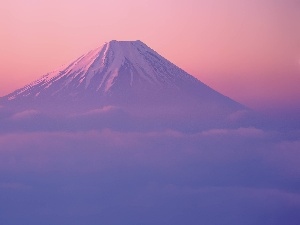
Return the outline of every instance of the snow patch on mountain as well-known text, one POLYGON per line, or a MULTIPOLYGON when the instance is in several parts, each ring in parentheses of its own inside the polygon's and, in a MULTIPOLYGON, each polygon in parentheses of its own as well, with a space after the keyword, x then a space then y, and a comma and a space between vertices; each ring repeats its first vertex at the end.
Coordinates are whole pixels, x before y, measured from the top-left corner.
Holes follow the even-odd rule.
POLYGON ((45 75, 39 79, 7 96, 8 100, 27 97, 35 99, 44 96, 56 96, 68 92, 73 96, 79 95, 86 90, 103 93, 103 95, 110 93, 113 87, 122 81, 123 83, 117 87, 132 88, 140 85, 141 89, 145 87, 150 87, 160 89, 167 87, 175 88, 179 89, 178 85, 182 82, 202 83, 164 58, 140 41, 117 41, 113 40, 83 55, 68 65, 61 66, 60 68, 45 75))
POLYGON ((140 108, 144 108, 146 113, 157 113, 153 111, 187 112, 194 115, 205 114, 210 115, 213 113, 221 117, 236 110, 243 109, 241 105, 217 92, 184 71, 163 57, 140 41, 117 41, 113 40, 83 55, 74 61, 57 69, 43 76, 39 79, 24 87, 0 99, 0 104, 8 104, 18 108, 35 108, 56 111, 62 111, 85 110, 112 105, 129 109, 135 112, 139 112, 140 108))

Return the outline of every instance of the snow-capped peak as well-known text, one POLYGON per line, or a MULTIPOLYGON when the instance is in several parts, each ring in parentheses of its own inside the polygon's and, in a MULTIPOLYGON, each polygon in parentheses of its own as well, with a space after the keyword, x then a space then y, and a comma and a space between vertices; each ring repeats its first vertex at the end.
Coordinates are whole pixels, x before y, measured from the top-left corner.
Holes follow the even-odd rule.
POLYGON ((201 83, 193 77, 182 70, 161 56, 142 42, 138 40, 136 41, 119 41, 113 40, 83 55, 68 65, 63 66, 54 71, 47 74, 36 81, 13 93, 7 96, 9 100, 26 97, 35 98, 39 98, 42 96, 54 96, 69 95, 73 97, 78 95, 82 95, 83 92, 96 93, 102 95, 112 92, 112 88, 116 86, 119 89, 139 88, 140 90, 152 88, 179 88, 181 82, 201 83))
MULTIPOLYGON (((84 87, 88 88, 92 79, 95 75, 103 73, 101 81, 98 86, 97 90, 104 88, 105 92, 109 90, 113 84, 114 80, 118 75, 120 69, 124 64, 127 59, 130 62, 144 79, 152 83, 159 83, 153 75, 150 79, 150 76, 153 72, 153 68, 149 64, 145 62, 145 59, 141 57, 141 54, 146 52, 147 46, 140 41, 119 41, 113 40, 95 49, 82 56, 67 66, 48 74, 44 78, 48 81, 54 81, 60 77, 67 75, 71 75, 68 81, 71 81, 79 76, 79 83, 84 83, 84 87), (148 76, 145 75, 145 71, 146 73, 148 76)), ((132 87, 133 81, 133 73, 131 70, 130 77, 130 84, 132 87)))

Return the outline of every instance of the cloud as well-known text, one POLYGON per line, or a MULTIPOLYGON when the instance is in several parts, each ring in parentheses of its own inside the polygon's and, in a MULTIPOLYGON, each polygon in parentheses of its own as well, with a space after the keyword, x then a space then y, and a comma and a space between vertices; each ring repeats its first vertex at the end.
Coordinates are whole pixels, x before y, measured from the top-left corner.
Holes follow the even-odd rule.
MULTIPOLYGON (((299 176, 300 172, 299 164, 300 160, 300 140, 293 140, 289 141, 285 140, 286 141, 280 141, 276 143, 274 143, 273 154, 267 155, 269 156, 265 156, 265 161, 270 163, 270 164, 274 165, 274 168, 278 170, 278 173, 283 175, 287 177, 291 177, 295 178, 299 176)), ((295 185, 296 188, 299 185, 295 185)))
POLYGON ((247 118, 247 115, 249 115, 249 111, 247 110, 239 110, 229 115, 229 119, 232 121, 236 121, 247 118))
POLYGON ((95 115, 108 113, 114 111, 115 111, 121 108, 119 108, 115 106, 107 105, 109 106, 104 106, 104 107, 88 111, 81 114, 76 114, 78 115, 91 116, 95 115))
POLYGON ((20 112, 13 114, 15 115, 12 115, 11 119, 13 120, 17 120, 30 119, 35 117, 39 115, 40 113, 39 111, 35 110, 28 110, 20 112))
POLYGON ((267 134, 266 132, 261 129, 258 129, 254 127, 245 127, 247 128, 241 127, 243 128, 233 129, 213 129, 205 131, 204 131, 200 134, 204 135, 213 136, 217 135, 220 136, 227 136, 231 135, 243 137, 250 137, 257 138, 261 137, 262 138, 266 136, 267 134))
POLYGON ((300 155, 299 130, 273 130, 251 126, 231 128, 222 127, 196 130, 172 129, 172 124, 164 123, 162 127, 157 125, 163 120, 144 121, 121 109, 113 107, 106 107, 64 118, 60 116, 56 117, 35 111, 26 111, 9 117, 10 124, 14 129, 3 131, 0 135, 0 203, 1 219, 17 224, 25 222, 32 225, 40 224, 44 221, 52 221, 54 225, 59 223, 70 224, 136 224, 200 224, 236 224, 279 225, 283 224, 296 225, 293 221, 299 221, 300 200, 299 171, 300 155))
MULTIPOLYGON (((188 134, 171 130, 151 132, 140 132, 116 131, 109 129, 104 129, 100 131, 56 132, 13 133, 0 136, 0 156, 1 168, 17 170, 62 170, 66 169, 78 171, 95 170, 101 170, 110 163, 110 167, 127 165, 136 166, 141 166, 166 170, 194 165, 197 169, 194 174, 200 173, 204 170, 212 170, 227 177, 231 172, 231 178, 234 178, 233 173, 239 179, 240 169, 244 170, 245 174, 252 173, 267 179, 274 179, 263 174, 263 171, 275 169, 279 166, 289 168, 289 171, 297 170, 297 162, 299 162, 298 142, 282 142, 277 136, 255 128, 241 128, 229 130, 211 130, 195 134, 188 134), (222 167, 229 169, 222 171, 222 167), (85 160, 87 163, 78 163, 85 160), (288 166, 289 162, 295 161, 288 166)), ((185 173, 190 170, 183 170, 179 173, 185 173)))

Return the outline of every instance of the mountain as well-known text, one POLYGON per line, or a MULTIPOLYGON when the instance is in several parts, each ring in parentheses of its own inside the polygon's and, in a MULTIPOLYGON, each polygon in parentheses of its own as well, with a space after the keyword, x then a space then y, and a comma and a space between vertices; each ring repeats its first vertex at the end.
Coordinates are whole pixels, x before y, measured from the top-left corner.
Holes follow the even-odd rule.
POLYGON ((113 40, 95 49, 80 57, 71 63, 45 75, 36 81, 1 98, 1 104, 23 109, 32 108, 41 110, 64 111, 85 111, 108 106, 120 107, 133 112, 142 112, 151 114, 179 114, 182 116, 189 114, 200 118, 224 118, 237 111, 246 109, 245 107, 223 95, 217 92, 184 71, 163 57, 140 41, 117 41, 113 40))

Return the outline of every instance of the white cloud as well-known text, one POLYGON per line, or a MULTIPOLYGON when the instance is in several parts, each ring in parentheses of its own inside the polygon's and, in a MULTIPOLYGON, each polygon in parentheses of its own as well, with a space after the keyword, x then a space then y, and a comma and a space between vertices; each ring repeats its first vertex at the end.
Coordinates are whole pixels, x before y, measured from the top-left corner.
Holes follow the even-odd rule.
POLYGON ((15 114, 11 116, 11 118, 12 120, 16 120, 29 119, 40 114, 40 112, 36 110, 25 110, 27 111, 23 111, 15 114))
POLYGON ((228 136, 232 135, 244 137, 261 138, 266 137, 267 133, 264 131, 260 129, 258 129, 254 127, 240 127, 242 128, 232 129, 213 129, 201 132, 202 135, 207 136, 228 136))

